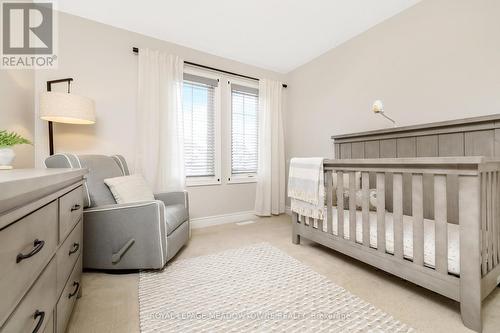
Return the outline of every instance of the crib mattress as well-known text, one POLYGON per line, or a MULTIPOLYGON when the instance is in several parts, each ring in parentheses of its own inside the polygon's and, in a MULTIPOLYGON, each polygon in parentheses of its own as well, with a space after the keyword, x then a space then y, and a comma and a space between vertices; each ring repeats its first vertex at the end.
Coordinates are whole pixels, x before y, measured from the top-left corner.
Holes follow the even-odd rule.
MULTIPOLYGON (((459 226, 455 224, 448 224, 448 269, 449 273, 456 275, 460 274, 459 226)), ((435 268, 435 224, 434 220, 424 219, 424 264, 429 267, 435 268)), ((413 259, 413 217, 404 215, 403 218, 404 247, 403 251, 405 259, 413 259)), ((391 254, 394 253, 394 239, 393 214, 387 211, 385 216, 386 226, 386 251, 391 254)), ((370 211, 370 246, 377 249, 377 216, 376 212, 370 211)), ((356 211, 356 241, 362 243, 362 211, 356 211)), ((344 210, 344 239, 350 239, 349 220, 349 210, 344 210)), ((334 234, 338 235, 338 219, 336 207, 333 207, 333 230, 334 234)), ((327 227, 325 222, 322 227, 326 233, 327 227)))

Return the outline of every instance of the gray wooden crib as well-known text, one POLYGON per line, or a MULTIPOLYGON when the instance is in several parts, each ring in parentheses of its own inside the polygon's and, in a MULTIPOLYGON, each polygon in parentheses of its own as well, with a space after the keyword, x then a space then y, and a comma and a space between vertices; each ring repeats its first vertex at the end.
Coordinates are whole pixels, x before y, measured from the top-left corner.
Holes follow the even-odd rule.
POLYGON ((482 302, 500 282, 500 159, 500 123, 499 115, 338 136, 334 137, 336 159, 324 161, 324 173, 326 197, 326 219, 314 220, 292 212, 293 242, 297 244, 304 237, 407 280, 459 302, 463 321, 466 326, 478 332, 482 330, 481 308, 482 302), (375 208, 371 209, 370 196, 371 188, 376 192, 375 208))

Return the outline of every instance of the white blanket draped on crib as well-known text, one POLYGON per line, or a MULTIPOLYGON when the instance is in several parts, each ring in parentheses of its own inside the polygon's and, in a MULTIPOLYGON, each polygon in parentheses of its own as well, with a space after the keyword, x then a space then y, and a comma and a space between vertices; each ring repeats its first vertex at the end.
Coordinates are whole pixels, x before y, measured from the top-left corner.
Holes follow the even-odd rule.
POLYGON ((290 165, 288 187, 288 194, 291 199, 291 210, 299 214, 313 218, 319 219, 323 219, 325 215, 325 196, 324 177, 323 166, 324 158, 291 158, 290 165))

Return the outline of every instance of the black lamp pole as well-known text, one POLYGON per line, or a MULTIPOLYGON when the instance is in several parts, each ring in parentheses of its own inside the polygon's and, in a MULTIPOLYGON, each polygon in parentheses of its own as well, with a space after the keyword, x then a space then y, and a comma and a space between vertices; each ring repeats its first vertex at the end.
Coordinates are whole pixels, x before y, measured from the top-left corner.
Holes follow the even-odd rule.
MULTIPOLYGON (((66 79, 61 79, 49 81, 47 81, 47 91, 50 92, 52 91, 52 84, 67 82, 68 86, 68 91, 66 92, 70 93, 70 85, 73 80, 73 78, 64 78, 66 79)), ((49 139, 49 153, 50 155, 54 155, 54 150, 53 129, 53 123, 52 121, 48 121, 49 139)))

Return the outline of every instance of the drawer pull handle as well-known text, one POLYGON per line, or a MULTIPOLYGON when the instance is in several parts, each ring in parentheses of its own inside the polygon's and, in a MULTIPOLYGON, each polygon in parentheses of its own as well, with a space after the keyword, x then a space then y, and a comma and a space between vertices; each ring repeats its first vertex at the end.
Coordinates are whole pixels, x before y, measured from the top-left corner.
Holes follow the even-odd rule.
POLYGON ((19 253, 16 258, 16 263, 18 263, 25 259, 32 257, 34 255, 39 252, 43 247, 45 243, 43 240, 41 240, 35 239, 33 243, 33 247, 32 251, 27 254, 25 254, 19 253))
POLYGON ((37 324, 32 332, 35 333, 37 333, 40 329, 44 320, 45 316, 45 312, 43 311, 36 310, 34 314, 34 319, 36 320, 39 316, 40 318, 37 323, 37 324))
POLYGON ((77 252, 78 251, 80 246, 79 243, 75 242, 74 244, 73 242, 73 249, 69 251, 69 254, 67 255, 71 255, 77 252))
POLYGON ((71 209, 71 212, 79 210, 81 207, 79 204, 75 204, 71 209))
POLYGON ((68 297, 69 299, 76 295, 78 291, 80 286, 79 282, 75 282, 77 281, 73 282, 73 286, 75 286, 76 287, 74 291, 68 295, 68 297))

